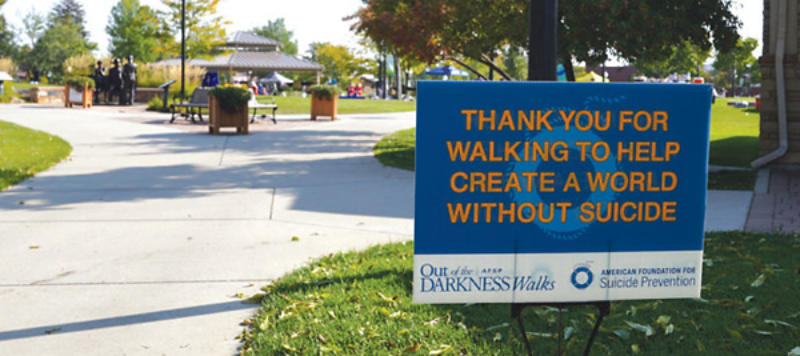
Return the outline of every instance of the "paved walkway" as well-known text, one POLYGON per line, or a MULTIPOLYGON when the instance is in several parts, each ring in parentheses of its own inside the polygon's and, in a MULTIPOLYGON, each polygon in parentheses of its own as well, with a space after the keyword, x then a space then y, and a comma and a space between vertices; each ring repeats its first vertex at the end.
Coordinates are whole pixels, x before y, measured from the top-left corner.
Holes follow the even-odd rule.
MULTIPOLYGON (((342 116, 341 121, 313 123, 294 117, 284 117, 278 125, 259 127, 249 136, 208 136, 205 130, 159 124, 165 116, 110 108, 86 110, 0 105, 1 119, 59 135, 73 144, 72 158, 0 195, 0 354, 29 355, 66 354, 120 355, 226 355, 235 353, 240 322, 256 310, 232 297, 237 293, 255 294, 258 287, 306 263, 309 258, 343 250, 361 249, 373 244, 411 239, 413 220, 413 173, 382 166, 372 157, 371 148, 382 135, 414 125, 414 114, 342 116)), ((743 229, 752 192, 709 192, 707 230, 743 229)))
POLYGON ((239 322, 254 313, 254 306, 241 304, 234 294, 256 294, 260 286, 306 263, 310 257, 411 238, 413 206, 412 173, 382 166, 372 157, 371 148, 382 135, 415 125, 413 114, 345 116, 339 121, 303 125, 288 118, 277 125, 288 129, 241 136, 211 136, 164 125, 138 123, 164 118, 160 114, 122 112, 112 109, 86 110, 2 105, 0 111, 1 119, 62 136, 73 145, 72 158, 0 195, 0 355, 177 355, 228 355, 236 353, 239 322))
POLYGON ((775 168, 768 171, 769 176, 765 180, 770 183, 760 188, 757 186, 745 229, 746 231, 766 232, 800 233, 800 170, 795 170, 775 168))

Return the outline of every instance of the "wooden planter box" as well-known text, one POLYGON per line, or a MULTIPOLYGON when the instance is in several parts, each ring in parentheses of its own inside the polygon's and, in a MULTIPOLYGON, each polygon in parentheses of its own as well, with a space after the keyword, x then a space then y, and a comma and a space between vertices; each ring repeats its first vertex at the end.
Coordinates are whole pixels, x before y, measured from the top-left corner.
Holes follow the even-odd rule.
POLYGON ((333 96, 332 100, 317 97, 312 94, 311 107, 311 120, 316 120, 317 116, 330 116, 332 121, 336 119, 337 110, 338 106, 338 96, 333 96))
POLYGON ((218 100, 212 95, 209 95, 209 133, 218 134, 221 127, 236 127, 237 133, 248 134, 249 132, 248 107, 246 103, 242 106, 238 112, 234 113, 229 113, 223 110, 220 105, 218 100))
POLYGON ((82 91, 76 90, 75 88, 71 88, 69 84, 66 84, 64 92, 65 98, 64 102, 66 107, 72 108, 74 104, 80 104, 84 108, 88 108, 92 106, 93 91, 89 89, 88 83, 85 83, 82 91))

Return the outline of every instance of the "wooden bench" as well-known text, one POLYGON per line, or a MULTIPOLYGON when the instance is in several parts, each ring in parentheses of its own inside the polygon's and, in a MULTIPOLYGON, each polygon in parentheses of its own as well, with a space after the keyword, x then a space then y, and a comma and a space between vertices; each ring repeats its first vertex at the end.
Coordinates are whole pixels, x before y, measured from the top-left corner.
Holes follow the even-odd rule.
MULTIPOLYGON (((254 123, 258 109, 272 109, 272 120, 274 124, 277 124, 276 116, 276 112, 279 107, 275 104, 261 104, 257 102, 256 96, 251 93, 250 99, 248 103, 248 107, 253 110, 252 116, 249 122, 254 123)), ((262 118, 267 115, 262 114, 262 118)))
POLYGON ((202 109, 204 108, 209 109, 209 89, 205 88, 196 88, 193 92, 188 102, 186 102, 170 105, 171 115, 170 123, 174 123, 177 108, 187 108, 192 122, 195 122, 194 117, 194 110, 197 109, 197 114, 201 122, 203 121, 202 114, 202 109))

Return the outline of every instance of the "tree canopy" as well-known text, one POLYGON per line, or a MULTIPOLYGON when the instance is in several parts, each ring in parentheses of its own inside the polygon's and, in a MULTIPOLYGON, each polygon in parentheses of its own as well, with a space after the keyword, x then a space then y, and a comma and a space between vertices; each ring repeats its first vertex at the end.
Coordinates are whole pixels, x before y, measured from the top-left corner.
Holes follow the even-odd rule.
POLYGON ((72 23, 79 26, 79 32, 83 37, 87 37, 88 33, 85 27, 85 11, 82 5, 75 0, 62 0, 56 4, 51 11, 49 18, 51 25, 52 26, 65 23, 72 23))
POLYGON ((716 73, 714 80, 716 85, 722 87, 730 86, 734 87, 737 81, 741 80, 746 76, 750 76, 751 83, 760 82, 760 67, 752 52, 758 47, 758 41, 753 38, 747 38, 738 40, 735 47, 728 51, 718 53, 713 65, 716 73))
POLYGON ((160 58, 156 49, 165 36, 169 39, 169 35, 162 32, 156 12, 146 5, 142 6, 138 0, 119 0, 111 11, 111 16, 106 30, 110 37, 110 45, 109 50, 114 57, 121 58, 131 55, 145 62, 150 62, 160 58))
MULTIPOLYGON (((208 57, 219 53, 219 47, 225 44, 225 30, 222 26, 230 23, 223 20, 221 16, 217 15, 217 6, 221 0, 188 0, 185 4, 186 58, 208 57)), ((163 4, 169 9, 162 20, 162 29, 172 35, 174 40, 165 44, 161 50, 166 53, 180 54, 181 4, 181 0, 162 0, 163 4)))
POLYGON ((703 74, 702 65, 710 56, 710 49, 702 49, 688 41, 682 41, 681 43, 672 46, 670 55, 662 59, 649 60, 645 58, 640 59, 633 63, 634 67, 644 75, 650 77, 664 77, 672 73, 690 73, 694 76, 699 76, 703 74))
POLYGON ((253 32, 261 36, 273 39, 280 42, 282 45, 282 52, 293 55, 297 55, 298 51, 298 46, 297 41, 293 39, 295 33, 286 28, 284 18, 278 18, 278 19, 268 21, 267 25, 253 29, 253 32))
POLYGON ((88 43, 81 33, 80 26, 74 23, 68 22, 64 22, 50 26, 36 43, 30 54, 31 69, 36 68, 44 74, 50 73, 57 80, 61 78, 64 70, 62 64, 68 58, 77 55, 87 53, 94 48, 92 44, 88 43))
MULTIPOLYGON (((735 45, 739 20, 731 13, 732 0, 644 0, 633 2, 626 0, 577 0, 559 2, 559 55, 564 63, 574 60, 596 63, 604 61, 612 54, 632 62, 642 59, 661 60, 668 58, 674 46, 685 40, 705 51, 713 46, 722 51, 730 49, 735 45)), ((488 59, 508 46, 526 48, 528 39, 528 0, 473 0, 469 1, 449 0, 365 0, 365 6, 352 16, 357 21, 351 28, 380 44, 394 47, 400 54, 428 62, 444 59, 470 58, 500 70, 488 59)), ((500 72, 507 79, 511 79, 507 73, 500 72)))
POLYGON ((313 61, 326 67, 323 73, 325 80, 334 79, 341 83, 346 83, 350 82, 359 75, 363 74, 367 60, 356 57, 347 46, 316 42, 310 44, 309 52, 313 61))

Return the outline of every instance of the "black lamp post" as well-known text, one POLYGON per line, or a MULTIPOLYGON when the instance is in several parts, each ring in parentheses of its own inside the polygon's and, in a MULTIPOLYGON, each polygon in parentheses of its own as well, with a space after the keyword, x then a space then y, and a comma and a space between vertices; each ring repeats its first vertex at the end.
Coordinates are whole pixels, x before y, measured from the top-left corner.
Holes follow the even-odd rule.
POLYGON ((528 81, 556 81, 556 75, 558 8, 558 0, 531 0, 529 10, 529 46, 528 81))
POLYGON ((185 59, 186 55, 185 38, 185 0, 181 0, 181 99, 185 99, 185 59))

